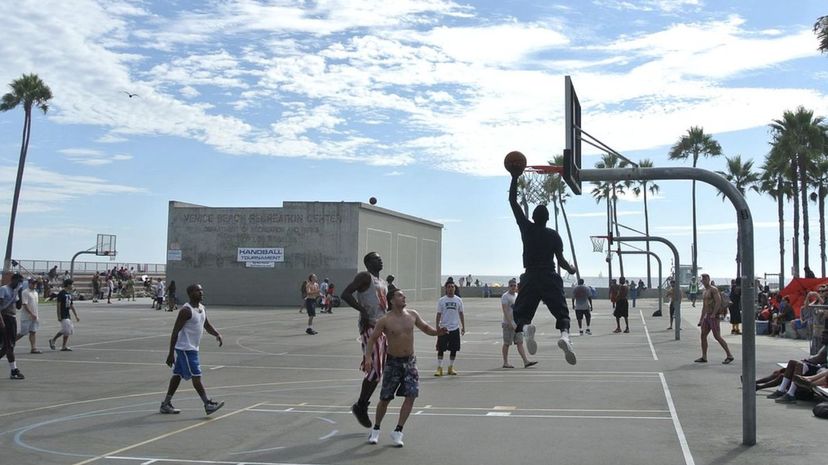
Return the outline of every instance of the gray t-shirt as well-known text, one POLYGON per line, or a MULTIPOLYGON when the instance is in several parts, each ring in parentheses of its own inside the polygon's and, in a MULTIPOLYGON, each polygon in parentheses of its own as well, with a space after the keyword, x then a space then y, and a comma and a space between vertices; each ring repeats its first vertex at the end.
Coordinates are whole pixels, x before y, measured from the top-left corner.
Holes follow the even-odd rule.
POLYGON ((573 288, 574 307, 575 310, 590 310, 590 304, 589 299, 590 295, 590 291, 588 287, 584 285, 579 285, 573 288))

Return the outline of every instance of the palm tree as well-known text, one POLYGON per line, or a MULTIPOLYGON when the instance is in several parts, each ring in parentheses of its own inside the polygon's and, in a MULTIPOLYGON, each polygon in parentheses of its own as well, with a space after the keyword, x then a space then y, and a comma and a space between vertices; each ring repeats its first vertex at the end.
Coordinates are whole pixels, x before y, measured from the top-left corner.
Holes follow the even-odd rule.
MULTIPOLYGON (((572 255, 573 263, 576 269, 576 279, 580 279, 580 271, 578 267, 577 257, 575 251, 571 230, 565 208, 565 204, 570 195, 568 191, 567 186, 561 176, 556 176, 548 175, 546 182, 546 186, 555 207, 556 216, 559 208, 564 220, 572 255)), ((563 155, 558 155, 548 162, 552 165, 563 166, 563 155)), ((556 231, 557 229, 557 217, 556 219, 556 231)))
MULTIPOLYGON (((628 180, 621 183, 615 181, 607 182, 592 182, 596 186, 591 193, 598 204, 603 200, 607 201, 608 215, 608 235, 613 234, 612 227, 615 226, 615 236, 620 236, 620 231, 617 219, 617 196, 625 194, 625 189, 632 184, 628 180)), ((599 169, 614 168, 622 168, 628 166, 627 161, 622 159, 615 154, 607 153, 602 156, 600 161, 595 164, 595 167, 599 169)), ((624 277, 623 257, 620 253, 618 253, 620 275, 624 277)), ((616 252, 620 252, 621 243, 616 241, 617 247, 616 252)), ((611 262, 609 262, 609 271, 611 280, 611 262)))
POLYGON ((818 202, 820 236, 819 242, 820 250, 821 277, 826 277, 826 242, 825 219, 825 199, 828 194, 828 157, 824 153, 816 162, 815 169, 811 174, 811 182, 815 189, 810 195, 811 201, 818 202))
MULTIPOLYGON (((716 171, 721 175, 737 189, 744 197, 748 191, 759 192, 760 175, 752 170, 754 161, 750 160, 743 162, 740 154, 733 157, 726 157, 726 171, 716 171)), ((737 221, 736 276, 737 280, 741 276, 740 257, 738 250, 739 238, 739 227, 737 221)), ((719 195, 725 200, 726 196, 723 192, 719 191, 719 195)))
POLYGON ((813 27, 813 30, 819 40, 819 45, 818 50, 823 53, 828 52, 828 16, 822 16, 818 18, 813 27))
POLYGON ((34 107, 41 109, 45 115, 48 110, 48 101, 53 97, 50 88, 35 74, 25 74, 10 83, 11 92, 3 95, 0 105, 0 111, 5 112, 13 109, 22 103, 24 111, 24 123, 17 175, 13 197, 9 231, 4 261, 3 272, 11 271, 11 263, 14 228, 20 191, 31 132, 31 123, 32 111, 34 107))
MULTIPOLYGON (((648 204, 647 196, 648 190, 651 194, 655 195, 659 192, 660 188, 657 184, 647 180, 641 180, 634 183, 632 190, 633 194, 637 197, 643 194, 643 198, 645 218, 645 235, 649 238, 649 227, 648 204)), ((647 254, 647 276, 648 280, 647 287, 652 288, 651 275, 651 256, 649 255, 650 249, 650 241, 645 242, 647 254)), ((639 168, 650 168, 654 166, 652 161, 648 159, 641 159, 638 164, 639 168)))
POLYGON ((777 203, 777 211, 779 227, 779 251, 780 267, 779 271, 780 283, 780 287, 785 284, 785 243, 784 220, 784 205, 785 199, 793 196, 789 178, 785 171, 790 169, 790 163, 785 158, 782 152, 776 148, 772 147, 765 160, 761 168, 760 186, 760 191, 769 194, 777 203))
MULTIPOLYGON (((721 155, 721 146, 711 135, 705 134, 702 127, 693 126, 687 131, 687 135, 682 136, 677 143, 673 145, 669 153, 669 160, 686 160, 692 156, 692 167, 697 167, 699 156, 712 157, 721 155)), ((692 229, 693 237, 693 243, 691 273, 692 276, 697 276, 697 252, 698 248, 697 231, 696 194, 696 181, 692 180, 692 215, 693 225, 692 229)))
POLYGON ((804 266, 809 268, 809 260, 808 195, 808 173, 814 169, 814 161, 823 151, 825 137, 822 117, 814 117, 813 112, 800 106, 795 112, 786 111, 781 120, 774 120, 770 126, 773 138, 772 144, 778 147, 789 158, 792 169, 791 178, 794 195, 794 236, 793 263, 795 272, 794 277, 799 277, 799 210, 801 204, 803 231, 803 250, 804 266))

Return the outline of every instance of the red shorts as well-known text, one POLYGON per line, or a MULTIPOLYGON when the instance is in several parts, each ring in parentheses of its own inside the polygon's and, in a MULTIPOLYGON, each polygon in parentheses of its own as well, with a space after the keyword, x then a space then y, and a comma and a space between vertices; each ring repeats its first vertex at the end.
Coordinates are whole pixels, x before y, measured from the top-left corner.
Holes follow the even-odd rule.
MULTIPOLYGON (((360 368, 365 374, 365 379, 378 382, 381 379, 384 367, 386 356, 387 344, 386 335, 380 334, 373 348, 372 355, 372 367, 370 371, 366 371, 363 362, 360 363, 360 368)), ((364 354, 365 348, 375 328, 369 327, 361 333, 361 341, 362 353, 364 354)))

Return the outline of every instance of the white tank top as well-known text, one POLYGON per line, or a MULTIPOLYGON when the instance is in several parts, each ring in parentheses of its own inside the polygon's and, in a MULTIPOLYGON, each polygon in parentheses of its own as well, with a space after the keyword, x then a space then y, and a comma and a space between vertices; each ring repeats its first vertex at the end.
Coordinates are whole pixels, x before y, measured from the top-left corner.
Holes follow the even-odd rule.
POLYGON ((368 288, 363 292, 357 292, 357 300, 367 312, 369 323, 373 326, 379 318, 383 316, 386 312, 388 307, 387 302, 387 284, 384 279, 371 275, 372 281, 368 288))
POLYGON ((183 306, 191 309, 191 315, 190 319, 186 321, 182 329, 179 331, 175 349, 188 351, 189 350, 199 350, 200 340, 204 331, 204 323, 206 319, 206 310, 203 305, 199 304, 198 308, 194 309, 188 302, 183 306))

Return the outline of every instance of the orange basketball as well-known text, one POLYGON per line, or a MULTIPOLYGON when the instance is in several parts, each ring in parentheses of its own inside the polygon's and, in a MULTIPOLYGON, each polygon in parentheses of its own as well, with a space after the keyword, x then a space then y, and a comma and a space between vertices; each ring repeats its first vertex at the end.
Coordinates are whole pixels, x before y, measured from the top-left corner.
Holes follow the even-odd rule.
POLYGON ((521 152, 517 151, 513 151, 508 153, 504 159, 504 166, 507 171, 513 174, 519 174, 523 172, 527 164, 527 160, 525 156, 521 152))

